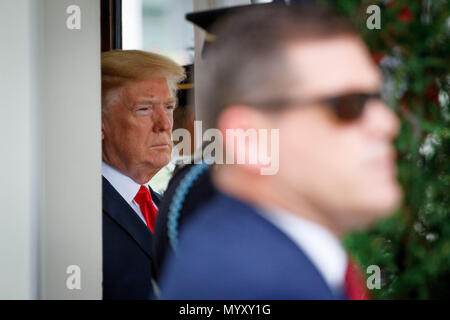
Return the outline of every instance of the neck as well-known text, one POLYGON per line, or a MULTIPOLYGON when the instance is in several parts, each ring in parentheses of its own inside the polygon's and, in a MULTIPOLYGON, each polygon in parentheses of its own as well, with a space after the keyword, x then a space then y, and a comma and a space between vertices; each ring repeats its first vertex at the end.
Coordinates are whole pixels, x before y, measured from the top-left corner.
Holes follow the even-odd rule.
POLYGON ((326 211, 320 208, 301 196, 277 184, 272 176, 264 176, 257 174, 252 174, 238 168, 232 168, 232 166, 222 165, 213 173, 213 182, 217 189, 224 193, 263 209, 270 213, 270 207, 278 207, 297 216, 320 225, 332 232, 337 238, 341 238, 343 232, 326 211), (245 185, 240 182, 246 181, 245 185))

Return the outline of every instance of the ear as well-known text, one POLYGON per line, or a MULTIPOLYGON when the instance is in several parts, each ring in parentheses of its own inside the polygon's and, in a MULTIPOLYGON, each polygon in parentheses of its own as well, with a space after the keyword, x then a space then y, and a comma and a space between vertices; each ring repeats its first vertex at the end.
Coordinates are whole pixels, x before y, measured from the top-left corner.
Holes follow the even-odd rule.
POLYGON ((105 138, 105 133, 107 126, 108 128, 109 117, 107 112, 111 112, 111 106, 105 107, 102 106, 101 115, 101 135, 102 143, 105 138), (105 109, 108 108, 110 109, 105 109))
POLYGON ((269 137, 272 123, 269 115, 253 107, 242 105, 233 105, 226 108, 220 115, 217 122, 218 128, 222 134, 224 143, 224 147, 226 158, 226 163, 239 165, 253 172, 260 171, 262 167, 268 166, 261 157, 261 150, 269 150, 270 146, 267 137, 269 137))

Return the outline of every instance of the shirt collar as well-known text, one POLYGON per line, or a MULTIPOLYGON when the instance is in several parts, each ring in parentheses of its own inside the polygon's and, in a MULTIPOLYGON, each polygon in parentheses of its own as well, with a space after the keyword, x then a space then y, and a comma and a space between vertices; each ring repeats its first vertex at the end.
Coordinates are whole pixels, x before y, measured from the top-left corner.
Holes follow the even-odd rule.
POLYGON ((111 184, 118 192, 129 204, 133 201, 141 186, 129 177, 102 161, 102 174, 111 184))
POLYGON ((274 208, 269 212, 261 212, 264 216, 282 231, 304 252, 319 271, 331 289, 336 292, 340 292, 343 288, 348 259, 346 252, 338 238, 330 231, 320 225, 278 208, 274 208))

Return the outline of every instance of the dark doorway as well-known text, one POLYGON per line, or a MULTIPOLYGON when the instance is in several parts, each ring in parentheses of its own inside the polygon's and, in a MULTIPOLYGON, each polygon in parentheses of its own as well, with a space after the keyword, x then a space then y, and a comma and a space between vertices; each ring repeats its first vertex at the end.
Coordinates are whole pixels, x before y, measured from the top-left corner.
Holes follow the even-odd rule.
POLYGON ((122 49, 122 14, 121 10, 122 4, 122 0, 101 0, 101 51, 107 51, 115 49, 122 49))

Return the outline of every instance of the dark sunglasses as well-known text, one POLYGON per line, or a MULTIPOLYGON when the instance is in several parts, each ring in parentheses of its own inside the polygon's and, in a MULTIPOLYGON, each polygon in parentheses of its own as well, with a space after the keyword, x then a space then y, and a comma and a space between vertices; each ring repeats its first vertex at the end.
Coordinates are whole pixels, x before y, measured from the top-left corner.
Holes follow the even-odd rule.
POLYGON ((296 106, 314 104, 323 104, 331 108, 337 118, 344 121, 351 121, 360 118, 363 113, 364 108, 367 104, 367 101, 374 99, 377 100, 381 100, 380 92, 374 93, 354 93, 314 100, 290 100, 282 99, 265 103, 259 104, 260 106, 275 109, 292 106, 296 106))

